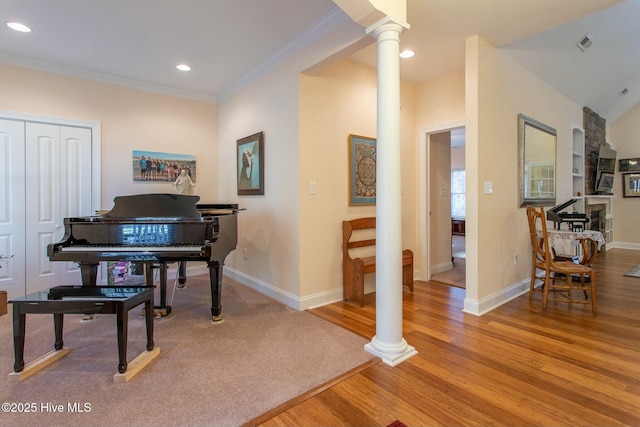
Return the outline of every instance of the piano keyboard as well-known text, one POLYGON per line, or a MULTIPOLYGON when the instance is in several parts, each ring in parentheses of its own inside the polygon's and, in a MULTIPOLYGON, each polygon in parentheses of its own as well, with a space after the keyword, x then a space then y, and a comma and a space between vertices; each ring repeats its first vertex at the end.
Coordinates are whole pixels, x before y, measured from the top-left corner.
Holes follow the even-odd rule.
POLYGON ((65 252, 199 252, 203 249, 202 245, 193 246, 189 245, 172 245, 150 246, 101 246, 95 245, 87 246, 73 245, 75 246, 60 247, 59 250, 65 252))

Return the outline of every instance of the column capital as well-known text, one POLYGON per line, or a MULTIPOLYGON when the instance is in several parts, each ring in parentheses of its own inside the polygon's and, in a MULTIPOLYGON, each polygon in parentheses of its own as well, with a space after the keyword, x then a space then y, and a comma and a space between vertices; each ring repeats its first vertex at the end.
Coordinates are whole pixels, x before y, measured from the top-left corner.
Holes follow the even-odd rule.
POLYGON ((408 23, 400 21, 390 16, 386 16, 370 26, 365 30, 367 34, 373 34, 376 38, 378 34, 384 31, 391 30, 395 29, 399 34, 404 30, 410 29, 410 25, 408 23))

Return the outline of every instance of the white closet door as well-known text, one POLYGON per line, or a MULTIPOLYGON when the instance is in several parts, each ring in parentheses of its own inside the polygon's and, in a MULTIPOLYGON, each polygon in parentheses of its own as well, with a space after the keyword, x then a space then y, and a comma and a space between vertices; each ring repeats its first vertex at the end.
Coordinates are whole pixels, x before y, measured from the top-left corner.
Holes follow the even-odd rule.
POLYGON ((55 125, 35 123, 28 123, 26 129, 26 191, 28 195, 26 199, 26 243, 27 263, 26 284, 27 292, 33 292, 46 288, 63 284, 82 284, 79 269, 75 263, 51 262, 47 255, 47 245, 61 241, 64 233, 63 218, 70 216, 83 216, 91 214, 91 130, 84 128, 63 127, 55 125))
POLYGON ((25 182, 24 178, 25 170, 25 123, 21 121, 0 119, 0 255, 7 256, 13 255, 13 258, 0 262, 0 289, 7 290, 9 299, 25 294, 25 218, 24 214, 25 200, 25 182))
MULTIPOLYGON (((61 216, 58 220, 59 225, 56 229, 55 242, 62 240, 64 231, 63 219, 67 217, 89 216, 93 214, 92 209, 92 140, 91 129, 74 127, 61 127, 60 132, 61 147, 60 160, 61 181, 60 199, 61 203, 60 210, 61 216)), ((80 270, 77 263, 63 262, 55 262, 61 264, 60 279, 60 284, 82 284, 80 270)))

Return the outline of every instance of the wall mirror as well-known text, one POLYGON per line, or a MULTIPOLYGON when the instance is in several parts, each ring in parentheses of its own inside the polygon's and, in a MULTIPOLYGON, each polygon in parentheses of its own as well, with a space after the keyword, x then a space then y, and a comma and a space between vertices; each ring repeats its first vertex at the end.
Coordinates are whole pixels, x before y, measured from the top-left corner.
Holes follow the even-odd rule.
POLYGON ((552 206, 556 204, 556 149, 557 137, 556 130, 523 114, 518 114, 518 154, 519 206, 533 205, 540 206, 552 206))

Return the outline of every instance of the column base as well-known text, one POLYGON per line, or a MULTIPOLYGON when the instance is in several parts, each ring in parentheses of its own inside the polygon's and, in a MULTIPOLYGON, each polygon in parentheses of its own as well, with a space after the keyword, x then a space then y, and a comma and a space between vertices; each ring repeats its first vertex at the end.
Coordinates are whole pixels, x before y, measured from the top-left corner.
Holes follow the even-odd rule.
POLYGON ((371 341, 371 342, 364 345, 365 350, 376 356, 380 357, 383 362, 391 366, 395 366, 400 363, 417 354, 417 352, 414 347, 408 345, 404 338, 399 346, 390 346, 382 343, 374 336, 371 341))

